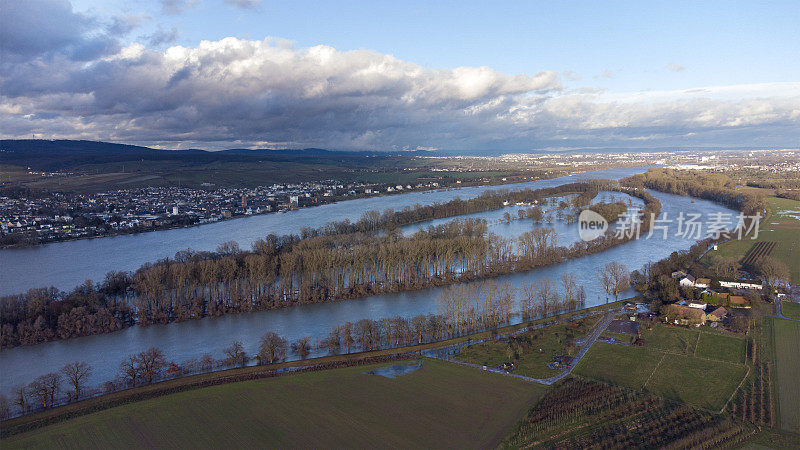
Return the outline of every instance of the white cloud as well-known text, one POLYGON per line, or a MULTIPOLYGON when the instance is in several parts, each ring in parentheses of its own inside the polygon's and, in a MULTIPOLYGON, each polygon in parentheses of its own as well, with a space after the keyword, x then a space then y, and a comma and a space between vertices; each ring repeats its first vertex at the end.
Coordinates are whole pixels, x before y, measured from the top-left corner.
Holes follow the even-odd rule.
POLYGON ((672 62, 671 62, 665 66, 666 69, 673 72, 681 72, 687 69, 683 66, 679 64, 672 62))
MULTIPOLYGON (((432 69, 369 50, 341 51, 324 45, 301 49, 279 38, 257 41, 232 38, 201 42, 194 47, 174 46, 161 50, 154 48, 174 39, 173 30, 146 37, 150 47, 137 43, 121 46, 103 25, 71 11, 68 3, 51 0, 49 11, 74 24, 46 33, 34 27, 15 26, 13 39, 0 50, 0 137, 28 137, 32 132, 46 137, 100 139, 157 145, 215 148, 252 145, 354 149, 422 148, 523 150, 550 146, 655 145, 714 143, 796 145, 800 138, 800 83, 776 83, 759 85, 706 87, 692 90, 613 93, 603 90, 563 90, 560 80, 571 80, 575 75, 544 71, 532 75, 500 73, 488 67, 432 69)), ((19 23, 36 23, 23 12, 17 11, 19 23)))
POLYGON ((255 9, 259 8, 262 4, 262 0, 224 0, 225 3, 241 9, 255 9))

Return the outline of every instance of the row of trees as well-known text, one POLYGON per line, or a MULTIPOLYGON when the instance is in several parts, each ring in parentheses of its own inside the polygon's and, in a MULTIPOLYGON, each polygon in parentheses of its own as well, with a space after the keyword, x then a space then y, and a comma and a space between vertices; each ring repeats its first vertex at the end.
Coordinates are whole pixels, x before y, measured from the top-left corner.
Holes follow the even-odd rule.
POLYGON ((637 188, 648 188, 678 195, 695 197, 713 201, 738 210, 749 217, 759 213, 763 215, 767 205, 763 195, 750 191, 735 190, 735 184, 726 175, 719 173, 706 173, 698 171, 686 171, 664 168, 653 168, 642 174, 638 174, 621 180, 622 185, 637 188))
MULTIPOLYGON (((27 385, 16 389, 13 403, 21 413, 50 408, 64 402, 76 401, 85 397, 87 391, 109 393, 121 388, 150 384, 166 377, 174 377, 226 367, 245 367, 253 359, 261 366, 285 361, 290 351, 302 359, 307 358, 315 347, 333 354, 396 348, 438 341, 484 330, 497 328, 508 323, 514 314, 521 314, 524 321, 582 308, 585 303, 584 287, 578 285, 576 274, 566 273, 557 281, 546 278, 527 284, 517 291, 507 282, 498 283, 492 280, 468 284, 457 284, 445 288, 437 298, 439 314, 419 315, 409 319, 400 316, 378 320, 364 319, 334 327, 326 338, 313 342, 310 337, 302 337, 293 342, 273 332, 267 332, 262 337, 255 355, 249 355, 241 341, 234 341, 223 351, 224 357, 218 360, 208 353, 198 359, 192 358, 181 363, 168 362, 163 351, 155 347, 128 356, 120 363, 116 378, 105 383, 101 391, 93 391, 85 386, 93 368, 83 362, 67 364, 59 372, 42 375, 27 385), (61 395, 64 380, 69 387, 65 396, 61 395)), ((7 417, 9 412, 9 400, 0 396, 0 413, 7 417)))
MULTIPOLYGON (((14 391, 13 403, 22 414, 32 409, 46 409, 57 405, 62 399, 62 388, 66 385, 66 402, 76 401, 84 397, 87 382, 92 370, 91 366, 83 362, 75 362, 64 365, 58 372, 49 373, 39 376, 27 385, 17 387, 14 391)), ((6 419, 10 414, 10 401, 4 396, 0 396, 0 419, 6 419)))
MULTIPOLYGON (((507 201, 536 201, 561 193, 579 193, 571 200, 574 205, 588 203, 600 187, 614 189, 599 183, 578 183, 534 191, 492 191, 474 199, 407 208, 399 212, 367 213, 355 225, 346 221, 332 224, 315 231, 304 230, 301 236, 269 236, 256 242, 251 251, 244 251, 232 243, 223 244, 214 252, 180 251, 172 258, 145 265, 133 273, 112 272, 97 286, 88 281, 67 294, 52 288, 31 290, 26 293, 0 299, 0 343, 3 348, 114 331, 136 323, 143 325, 278 308, 298 304, 331 301, 479 279, 533 268, 600 251, 623 242, 609 236, 589 242, 578 242, 569 247, 558 247, 555 232, 549 228, 535 228, 512 240, 488 233, 485 220, 456 220, 403 237, 397 226, 421 220, 500 207, 507 201)), ((658 201, 644 191, 624 190, 645 200, 643 219, 660 209, 658 201)))

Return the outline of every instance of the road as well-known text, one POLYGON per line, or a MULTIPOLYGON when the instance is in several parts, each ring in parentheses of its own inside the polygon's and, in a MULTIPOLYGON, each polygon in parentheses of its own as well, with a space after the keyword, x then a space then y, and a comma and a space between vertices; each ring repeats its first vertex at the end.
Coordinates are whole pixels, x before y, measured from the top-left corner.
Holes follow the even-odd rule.
POLYGON ((776 301, 776 316, 766 316, 769 317, 776 317, 782 319, 800 322, 800 320, 796 319, 790 318, 782 314, 782 300, 778 299, 776 301))
MULTIPOLYGON (((541 379, 511 373, 500 369, 488 367, 484 369, 482 365, 455 360, 451 357, 459 352, 461 348, 490 340, 490 339, 460 343, 452 346, 438 348, 428 351, 427 356, 434 358, 499 374, 545 385, 551 385, 559 381, 569 375, 575 367, 585 355, 597 339, 607 328, 615 316, 622 311, 621 307, 607 311, 600 311, 599 313, 605 312, 605 316, 588 337, 579 351, 573 359, 570 366, 557 375, 549 378, 541 379)), ((555 324, 555 322, 548 322, 524 328, 512 334, 517 334, 528 331, 543 328, 555 324)), ((595 314, 585 314, 576 316, 576 318, 591 316, 595 314)), ((511 334, 499 336, 499 338, 511 336, 511 334)))

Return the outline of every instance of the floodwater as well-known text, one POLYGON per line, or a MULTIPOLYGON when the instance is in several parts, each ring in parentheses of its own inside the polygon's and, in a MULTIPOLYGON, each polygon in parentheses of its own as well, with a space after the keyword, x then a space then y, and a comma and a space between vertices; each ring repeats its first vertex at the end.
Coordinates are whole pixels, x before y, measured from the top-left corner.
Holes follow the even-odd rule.
MULTIPOLYGON (((348 321, 354 322, 363 318, 376 319, 398 316, 408 317, 437 312, 436 298, 442 288, 429 288, 423 290, 384 294, 358 299, 329 303, 302 305, 279 310, 227 315, 221 317, 144 327, 135 326, 115 333, 77 338, 0 351, 0 366, 2 373, 0 392, 8 395, 13 388, 21 384, 26 384, 39 375, 57 370, 65 364, 74 361, 85 361, 93 367, 90 384, 96 385, 114 378, 121 362, 129 355, 156 346, 163 350, 168 360, 180 362, 209 353, 218 359, 222 357, 223 349, 235 340, 241 340, 248 354, 255 354, 261 337, 270 330, 292 341, 308 335, 314 340, 323 339, 333 327, 348 321)), ((606 302, 596 276, 598 268, 611 261, 622 263, 630 270, 642 268, 646 263, 658 261, 675 251, 687 249, 698 240, 693 237, 676 236, 677 223, 671 223, 665 240, 660 231, 649 239, 643 237, 600 253, 570 260, 561 264, 495 278, 497 282, 508 281, 514 287, 547 277, 557 280, 563 273, 572 272, 585 290, 587 307, 606 302)), ((662 211, 671 220, 675 220, 679 213, 728 214, 735 220, 735 212, 712 202, 653 192, 662 204, 662 211)), ((311 356, 319 356, 324 350, 315 350, 311 356)), ((333 207, 343 207, 347 203, 341 203, 333 207)))
POLYGON ((301 227, 318 228, 331 221, 356 220, 369 210, 401 209, 407 206, 431 204, 435 202, 446 202, 457 197, 464 199, 476 197, 486 190, 525 188, 539 189, 594 178, 618 179, 646 171, 647 167, 614 169, 580 173, 570 176, 499 186, 483 186, 402 194, 353 200, 293 211, 252 216, 193 227, 118 236, 52 243, 34 247, 0 250, 0 295, 17 294, 31 288, 54 286, 64 290, 71 289, 87 279, 101 281, 110 270, 133 271, 145 263, 172 256, 177 252, 189 248, 198 251, 211 251, 225 241, 235 241, 243 248, 249 248, 257 240, 271 233, 279 235, 298 234, 301 227))

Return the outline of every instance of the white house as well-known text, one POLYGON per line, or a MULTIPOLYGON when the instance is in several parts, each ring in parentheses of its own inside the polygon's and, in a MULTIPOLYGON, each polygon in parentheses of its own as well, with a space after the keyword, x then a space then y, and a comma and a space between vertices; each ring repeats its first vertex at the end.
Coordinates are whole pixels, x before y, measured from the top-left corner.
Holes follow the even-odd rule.
POLYGON ((707 304, 703 302, 698 302, 695 301, 691 302, 687 305, 691 308, 695 308, 700 309, 705 311, 706 307, 707 309, 707 304))
POLYGON ((730 281, 726 281, 720 280, 720 285, 725 288, 742 289, 757 289, 761 291, 762 287, 761 283, 753 281, 744 281, 740 280, 730 281))
POLYGON ((681 278, 679 282, 680 286, 694 287, 695 279, 692 275, 686 275, 685 277, 681 278))

